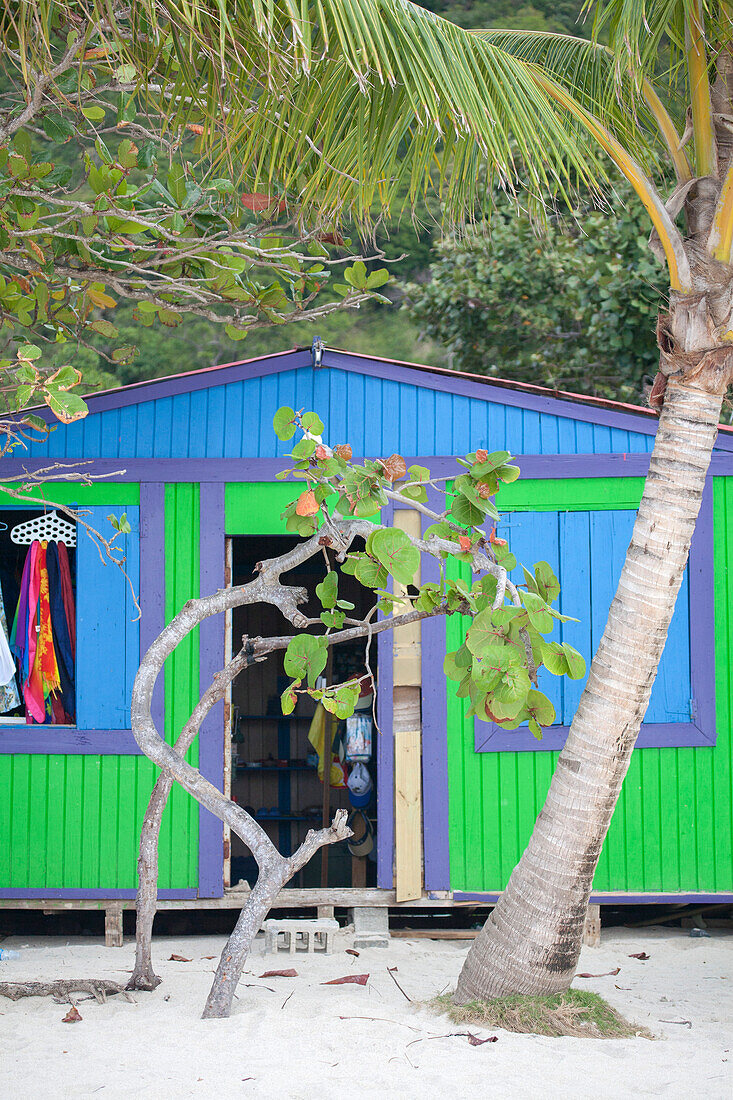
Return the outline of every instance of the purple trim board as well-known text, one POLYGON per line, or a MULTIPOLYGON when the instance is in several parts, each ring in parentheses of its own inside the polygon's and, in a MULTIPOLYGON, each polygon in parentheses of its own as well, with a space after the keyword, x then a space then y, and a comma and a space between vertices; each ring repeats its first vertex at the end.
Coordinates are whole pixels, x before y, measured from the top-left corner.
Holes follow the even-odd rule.
MULTIPOLYGON (((689 555, 690 639, 690 683, 694 710, 692 722, 670 723, 642 723, 636 748, 693 747, 711 747, 716 744, 715 653, 714 579, 713 564, 713 502, 712 479, 708 476, 689 555)), ((496 724, 475 720, 474 748, 476 752, 499 752, 550 751, 563 749, 570 726, 561 725, 545 728, 542 741, 537 741, 528 729, 504 730, 496 724)), ((446 653, 436 655, 434 667, 428 674, 428 679, 435 679, 439 670, 436 661, 446 653)))
MULTIPOLYGON (((394 742, 393 719, 393 631, 385 631, 377 636, 377 676, 378 680, 377 703, 377 719, 379 727, 376 752, 377 766, 377 886, 383 889, 391 889, 394 885, 394 742)), ((391 502, 384 511, 386 522, 392 524, 395 505, 391 502)), ((379 611, 379 620, 385 617, 379 611)), ((391 577, 388 586, 391 591, 391 577)))
MULTIPOLYGON (((446 680, 442 672, 442 664, 445 651, 445 619, 441 616, 421 622, 422 669, 433 670, 438 664, 440 675, 422 676, 422 728, 424 884, 426 890, 446 890, 450 888, 449 844, 449 806, 447 740, 447 701, 446 680)), ((440 567, 436 558, 425 555, 421 564, 421 583, 438 582, 440 578, 440 567)), ((428 495, 429 506, 438 511, 438 494, 431 489, 428 495)), ((423 532, 430 523, 429 517, 422 517, 423 532)))
MULTIPOLYGON (((598 893, 592 892, 589 900, 590 904, 636 905, 643 904, 677 904, 733 902, 733 894, 724 892, 716 893, 678 892, 647 894, 626 894, 598 893)), ((456 890, 452 896, 454 902, 474 902, 484 904, 496 904, 502 892, 464 893, 456 890)))
MULTIPOLYGON (((284 458, 123 458, 116 459, 100 458, 93 459, 95 475, 104 476, 112 483, 217 483, 270 482, 287 466, 284 458)), ((548 455, 515 455, 524 480, 646 476, 650 459, 649 453, 609 454, 548 455)), ((460 471, 453 456, 405 456, 407 464, 428 464, 434 477, 457 475, 460 471)), ((6 476, 20 478, 48 465, 48 459, 7 460, 2 465, 6 476)), ((712 455, 710 474, 714 476, 733 476, 733 454, 717 452, 712 455)), ((141 508, 143 504, 143 492, 141 486, 141 508)), ((355 456, 356 463, 363 460, 355 456)))
MULTIPOLYGON (((61 888, 0 888, 0 899, 22 899, 27 898, 52 899, 97 899, 104 900, 127 899, 135 899, 137 895, 136 889, 61 888)), ((195 899, 197 895, 196 889, 162 889, 158 891, 158 898, 162 900, 195 899)))
MULTIPOLYGON (((223 482, 200 484, 200 593, 214 593, 225 586, 225 487, 223 482)), ((199 897, 221 897, 223 893, 223 826, 220 819, 199 805, 199 897)), ((224 706, 222 701, 209 712, 199 731, 199 772, 219 790, 223 791, 225 738, 224 723, 224 706)), ((217 615, 205 619, 199 626, 199 688, 202 695, 224 665, 225 641, 225 616, 217 615)))

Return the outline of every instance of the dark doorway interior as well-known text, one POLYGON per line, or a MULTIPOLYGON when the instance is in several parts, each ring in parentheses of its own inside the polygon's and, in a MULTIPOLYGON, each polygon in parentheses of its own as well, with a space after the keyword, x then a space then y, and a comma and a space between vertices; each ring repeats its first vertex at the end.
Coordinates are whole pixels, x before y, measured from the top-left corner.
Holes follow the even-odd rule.
MULTIPOLYGON (((308 737, 315 711, 314 701, 302 695, 292 715, 282 716, 280 694, 290 681, 283 671, 283 653, 274 653, 268 660, 243 673, 233 685, 231 714, 232 796, 256 818, 283 854, 291 854, 303 840, 308 829, 321 827, 324 788, 317 771, 318 757, 308 737)), ((328 886, 363 886, 376 884, 376 730, 372 730, 372 758, 365 764, 372 781, 371 797, 358 816, 357 831, 362 836, 366 819, 374 841, 371 852, 353 856, 346 841, 328 848, 328 886)), ((255 563, 286 552, 299 541, 289 536, 242 536, 232 538, 232 581, 236 586, 252 579, 255 563)), ((257 605, 235 609, 232 619, 232 652, 238 652, 243 636, 268 636, 292 633, 293 629, 275 606, 257 605)), ((326 573, 325 561, 319 556, 283 576, 282 583, 304 586, 313 598, 301 609, 310 617, 317 617, 322 609, 313 592, 326 573)), ((341 682, 362 674, 365 669, 365 640, 334 646, 332 682, 341 682)), ((339 597, 354 603, 353 617, 363 618, 374 604, 374 594, 361 586, 353 577, 342 573, 339 578, 339 597)), ((257 874, 256 862, 239 838, 232 836, 231 885, 244 878, 252 886, 257 874)), ((321 860, 317 855, 289 884, 292 888, 321 886, 321 860)), ((354 809, 348 788, 331 786, 329 799, 331 814, 338 808, 354 809)), ((334 717, 332 727, 334 752, 338 754, 346 729, 334 717)), ((368 661, 377 674, 377 645, 373 640, 368 661)), ((362 703, 365 713, 372 714, 366 698, 362 703)), ((346 779, 351 769, 346 763, 342 772, 346 779)), ((368 836, 360 851, 370 847, 368 836)))

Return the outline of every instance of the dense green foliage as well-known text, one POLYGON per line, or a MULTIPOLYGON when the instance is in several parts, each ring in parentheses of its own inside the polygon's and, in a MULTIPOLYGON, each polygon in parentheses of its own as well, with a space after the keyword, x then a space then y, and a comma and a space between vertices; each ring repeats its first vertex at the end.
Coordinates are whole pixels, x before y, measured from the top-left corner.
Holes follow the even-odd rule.
POLYGON ((647 226, 643 210, 628 187, 621 187, 607 210, 576 211, 573 218, 555 219, 542 236, 505 201, 493 217, 490 226, 460 239, 451 236, 437 246, 438 259, 430 268, 431 282, 410 285, 408 309, 422 331, 451 353, 454 368, 547 385, 561 389, 638 402, 642 398, 644 381, 655 373, 658 354, 654 335, 655 321, 662 299, 663 273, 647 246, 647 226))
MULTIPOLYGON (((378 596, 378 608, 386 615, 412 610, 423 615, 463 613, 472 619, 460 649, 445 656, 445 675, 458 683, 457 696, 470 700, 469 711, 511 730, 526 722, 535 737, 556 720, 553 704, 537 687, 537 670, 543 666, 552 674, 578 679, 585 675, 585 660, 571 645, 548 640, 556 621, 570 621, 555 608, 561 587, 548 562, 540 561, 530 570, 523 566, 524 584, 516 587, 507 576, 518 564, 505 541, 495 537, 492 523, 500 517, 493 499, 502 484, 514 482, 521 472, 507 451, 478 450, 459 459, 444 512, 430 509, 427 488, 436 486, 426 466, 408 465, 400 454, 355 464, 348 442, 331 447, 322 442, 323 423, 315 412, 299 413, 286 405, 276 412, 273 427, 280 440, 291 440, 299 429, 302 434, 291 450, 292 466, 276 476, 300 478, 303 489, 283 512, 287 530, 309 539, 321 528, 322 547, 338 546, 338 531, 331 524, 333 519, 378 517, 389 501, 415 501, 432 520, 419 543, 401 529, 376 525, 366 534, 364 551, 349 550, 340 568, 378 596), (442 569, 440 582, 423 582, 409 595, 388 592, 389 578, 410 590, 425 549, 443 561, 450 557, 472 564, 472 583, 446 577, 442 569)), ((293 711, 299 693, 306 693, 342 718, 352 713, 358 693, 357 683, 331 685, 325 692, 315 685, 327 662, 326 636, 298 633, 289 644, 285 656, 285 672, 293 679, 281 696, 284 714, 293 711)), ((352 605, 339 599, 338 574, 332 569, 315 590, 323 609, 319 617, 328 631, 342 629, 352 605)))
MULTIPOLYGON (((297 216, 297 198, 274 186, 248 190, 242 163, 217 160, 205 135, 212 122, 200 97, 218 90, 206 87, 206 76, 188 83, 174 44, 173 23, 164 19, 137 36, 133 10, 118 13, 119 22, 109 24, 102 8, 41 2, 23 12, 0 10, 0 81, 4 106, 0 124, 0 413, 16 413, 42 400, 65 422, 85 415, 86 405, 72 390, 80 383, 80 365, 91 368, 89 381, 123 381, 116 372, 136 359, 138 334, 152 331, 159 337, 194 317, 186 337, 221 346, 220 331, 229 344, 243 339, 251 328, 322 316, 339 307, 369 301, 389 279, 388 270, 368 270, 360 260, 346 267, 350 245, 327 224, 306 223, 297 216), (115 320, 119 302, 129 303, 121 326, 115 320), (94 341, 94 351, 85 357, 77 351, 94 341)), ((8 447, 18 442, 14 419, 0 423, 8 447)), ((179 350, 169 369, 189 366, 179 350)))

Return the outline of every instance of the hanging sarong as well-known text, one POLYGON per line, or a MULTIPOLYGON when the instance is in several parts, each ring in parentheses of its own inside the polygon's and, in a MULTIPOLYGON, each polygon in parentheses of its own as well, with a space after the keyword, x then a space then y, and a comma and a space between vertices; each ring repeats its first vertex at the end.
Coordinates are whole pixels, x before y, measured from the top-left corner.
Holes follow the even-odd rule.
POLYGON ((38 646, 36 656, 36 662, 40 667, 44 698, 48 698, 52 693, 60 689, 59 671, 54 647, 51 616, 48 572, 46 559, 48 543, 44 540, 40 545, 39 564, 40 586, 39 592, 40 630, 38 634, 38 646))
POLYGON ((45 721, 46 710, 40 662, 38 658, 38 636, 36 629, 39 615, 40 575, 40 557, 41 547, 40 542, 35 541, 31 544, 30 555, 30 570, 28 590, 28 613, 27 646, 29 673, 23 685, 23 692, 26 705, 26 722, 30 724, 34 720, 40 723, 45 721))
POLYGON ((59 717, 60 708, 56 706, 56 696, 53 710, 55 723, 72 720, 75 712, 74 677, 74 659, 68 629, 68 624, 62 591, 59 550, 64 546, 51 540, 48 545, 46 556, 54 647, 58 666, 60 685, 59 699, 66 717, 59 717))
POLYGON ((74 597, 67 548, 61 541, 58 545, 58 557, 62 596, 67 621, 68 633, 70 643, 72 660, 75 660, 76 636, 75 613, 74 597))

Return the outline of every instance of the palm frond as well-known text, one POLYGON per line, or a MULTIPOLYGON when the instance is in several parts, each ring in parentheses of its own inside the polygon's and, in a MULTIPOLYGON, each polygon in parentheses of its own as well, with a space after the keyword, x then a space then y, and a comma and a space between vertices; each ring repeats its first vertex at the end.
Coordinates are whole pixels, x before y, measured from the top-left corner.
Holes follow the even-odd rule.
POLYGON ((535 65, 572 93, 576 101, 614 134, 650 170, 653 165, 653 153, 656 142, 661 138, 674 163, 678 175, 687 178, 689 171, 684 154, 679 149, 679 129, 683 129, 686 104, 683 100, 668 96, 666 105, 649 79, 638 80, 629 68, 621 68, 609 47, 599 42, 553 32, 505 30, 488 30, 473 32, 511 54, 535 65))

